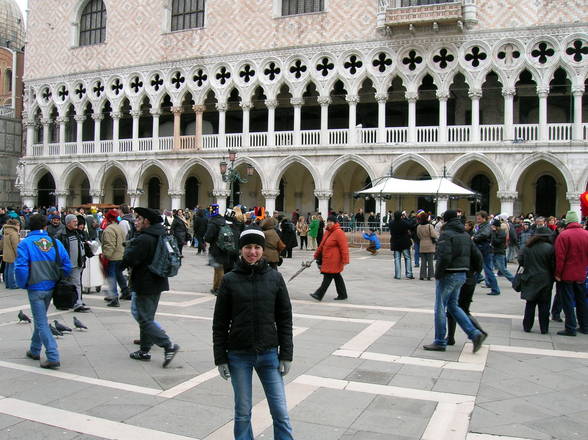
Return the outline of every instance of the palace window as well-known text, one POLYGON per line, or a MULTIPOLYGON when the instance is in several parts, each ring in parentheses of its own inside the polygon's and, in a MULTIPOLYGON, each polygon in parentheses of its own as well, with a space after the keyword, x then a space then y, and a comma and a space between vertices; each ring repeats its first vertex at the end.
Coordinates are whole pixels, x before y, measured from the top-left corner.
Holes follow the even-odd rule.
POLYGON ((324 11, 324 0, 282 0, 282 16, 286 16, 293 15, 309 13, 315 13, 324 11))
POLYGON ((204 26, 205 0, 173 0, 172 5, 171 32, 195 28, 200 28, 204 26))
POLYGON ((105 5, 102 0, 89 0, 83 10, 80 17, 80 23, 79 46, 86 46, 104 43, 106 38, 106 31, 107 13, 105 5))
POLYGON ((419 6, 436 4, 447 3, 453 3, 457 0, 401 0, 401 7, 419 6))

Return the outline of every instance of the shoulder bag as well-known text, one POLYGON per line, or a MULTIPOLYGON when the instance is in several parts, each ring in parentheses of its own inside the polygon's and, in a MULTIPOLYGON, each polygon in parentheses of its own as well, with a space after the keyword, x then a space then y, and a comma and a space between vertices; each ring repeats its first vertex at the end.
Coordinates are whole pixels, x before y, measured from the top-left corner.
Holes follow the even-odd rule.
POLYGON ((54 306, 60 310, 67 310, 72 308, 75 304, 77 300, 77 288, 72 282, 64 278, 62 269, 61 268, 61 259, 58 246, 54 237, 52 239, 56 254, 55 257, 55 263, 59 277, 54 288, 52 296, 54 306))
POLYGON ((512 288, 517 292, 521 292, 522 288, 522 276, 524 272, 524 271, 521 265, 519 265, 513 279, 511 283, 512 284, 512 288))

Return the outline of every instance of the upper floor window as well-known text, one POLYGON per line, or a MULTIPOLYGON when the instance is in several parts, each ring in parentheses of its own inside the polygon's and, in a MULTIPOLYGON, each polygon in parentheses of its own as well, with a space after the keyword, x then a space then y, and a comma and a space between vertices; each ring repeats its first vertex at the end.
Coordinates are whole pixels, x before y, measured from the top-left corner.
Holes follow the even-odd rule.
POLYGON ((403 7, 418 6, 435 4, 448 3, 452 3, 456 1, 457 0, 402 0, 401 2, 401 6, 403 7))
POLYGON ((79 46, 85 46, 104 43, 106 36, 106 32, 107 12, 103 0, 89 0, 83 10, 80 17, 80 25, 79 46))
POLYGON ((171 31, 177 31, 195 28, 199 28, 204 26, 205 0, 173 0, 172 4, 172 8, 171 31))
POLYGON ((308 13, 313 13, 320 12, 324 11, 324 0, 282 0, 282 16, 294 15, 308 13))

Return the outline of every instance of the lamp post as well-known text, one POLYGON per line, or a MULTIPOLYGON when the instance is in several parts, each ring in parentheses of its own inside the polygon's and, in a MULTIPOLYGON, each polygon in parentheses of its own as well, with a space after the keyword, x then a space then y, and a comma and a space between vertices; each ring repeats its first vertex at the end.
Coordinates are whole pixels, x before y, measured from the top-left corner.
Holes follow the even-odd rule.
MULTIPOLYGON (((236 159, 237 154, 235 150, 229 150, 229 157, 230 166, 225 160, 221 161, 219 165, 222 178, 224 182, 229 182, 229 208, 232 208, 233 204, 233 186, 235 182, 242 183, 247 183, 247 179, 240 176, 239 172, 234 168, 234 163, 236 159)), ((247 163, 246 168, 246 172, 247 176, 253 176, 254 170, 253 166, 247 163)))

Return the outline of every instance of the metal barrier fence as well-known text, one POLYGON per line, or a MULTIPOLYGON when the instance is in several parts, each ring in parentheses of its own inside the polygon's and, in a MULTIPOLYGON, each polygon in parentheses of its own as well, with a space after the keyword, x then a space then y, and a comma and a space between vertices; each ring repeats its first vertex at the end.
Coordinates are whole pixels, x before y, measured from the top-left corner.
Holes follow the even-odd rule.
POLYGON ((369 228, 374 229, 379 239, 382 248, 389 248, 390 242, 390 236, 388 228, 388 224, 384 223, 381 226, 380 223, 372 223, 366 222, 362 223, 348 222, 343 222, 340 224, 342 229, 346 234, 350 246, 357 247, 367 247, 369 243, 363 236, 364 232, 369 232, 369 228))

